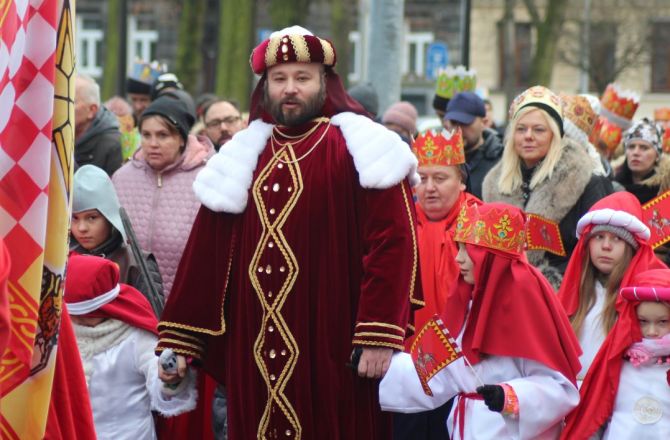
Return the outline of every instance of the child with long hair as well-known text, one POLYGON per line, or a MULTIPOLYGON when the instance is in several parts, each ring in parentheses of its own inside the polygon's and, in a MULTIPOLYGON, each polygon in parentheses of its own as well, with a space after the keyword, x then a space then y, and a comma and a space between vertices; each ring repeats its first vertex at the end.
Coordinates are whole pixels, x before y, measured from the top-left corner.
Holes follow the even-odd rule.
POLYGON ((661 268, 666 266, 655 257, 652 249, 647 241, 650 234, 649 228, 642 221, 642 210, 638 201, 632 194, 625 192, 617 192, 598 201, 578 222, 577 233, 579 240, 568 265, 563 282, 558 294, 580 343, 583 353, 580 360, 582 366, 577 382, 581 383, 602 343, 617 320, 617 294, 620 286, 627 284, 634 273, 651 268, 661 268))
MULTIPOLYGON (((433 394, 429 396, 421 382, 411 355, 407 353, 395 353, 387 373, 380 385, 380 403, 383 410, 410 413, 434 409, 456 396, 453 408, 446 422, 452 438, 469 439, 553 439, 558 437, 563 417, 578 404, 575 379, 579 366, 579 350, 578 343, 548 281, 525 257, 525 215, 519 208, 501 203, 492 203, 479 206, 464 207, 459 216, 454 240, 460 245, 456 260, 461 273, 449 294, 441 317, 445 327, 454 336, 464 356, 445 366, 438 362, 437 372, 425 381, 433 394)), ((429 362, 438 353, 427 346, 421 357, 429 362)))
POLYGON ((568 417, 561 439, 584 440, 595 438, 609 440, 632 438, 639 440, 668 438, 670 431, 670 269, 653 269, 636 274, 620 291, 621 303, 619 317, 596 356, 580 390, 581 403, 568 417))

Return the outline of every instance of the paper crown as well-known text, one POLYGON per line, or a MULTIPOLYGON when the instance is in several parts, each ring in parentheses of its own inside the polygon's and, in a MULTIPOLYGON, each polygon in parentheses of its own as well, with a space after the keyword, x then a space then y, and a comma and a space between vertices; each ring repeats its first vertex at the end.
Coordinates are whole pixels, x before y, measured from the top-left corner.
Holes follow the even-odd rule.
POLYGON ((662 107, 654 110, 654 120, 658 122, 665 122, 670 121, 670 107, 662 107))
MULTIPOLYGON (((603 116, 599 117, 597 136, 596 143, 598 141, 606 146, 608 152, 611 153, 615 150, 622 140, 623 131, 622 127, 612 122, 603 116)), ((593 144, 597 146, 597 143, 593 144)))
POLYGON ((420 166, 426 166, 439 165, 444 166, 465 164, 465 159, 462 134, 460 128, 451 131, 443 130, 437 133, 429 130, 419 135, 414 141, 412 145, 412 149, 418 160, 420 166))
POLYGON ((164 63, 160 63, 157 61, 148 62, 138 59, 133 63, 130 78, 143 82, 150 85, 163 73, 167 72, 167 67, 164 63))
POLYGON ((620 125, 626 130, 626 121, 631 121, 639 105, 640 97, 636 92, 622 89, 615 83, 611 83, 607 87, 601 98, 602 110, 602 114, 609 117, 611 121, 620 125), (623 118, 623 121, 618 120, 617 118, 623 118))
POLYGON ((662 147, 663 153, 668 154, 670 154, 670 126, 666 126, 663 133, 662 143, 662 147))
POLYGON ((582 96, 562 94, 560 96, 563 106, 564 118, 572 123, 580 130, 587 135, 591 133, 596 123, 597 116, 590 104, 588 99, 582 96))
POLYGON ((293 26, 273 33, 253 50, 250 59, 250 64, 254 73, 261 75, 269 68, 277 64, 294 62, 319 63, 331 67, 336 64, 336 53, 334 47, 330 41, 315 36, 309 31, 299 26, 293 26))
POLYGON ((524 213, 517 207, 501 203, 489 203, 478 206, 474 205, 470 206, 464 205, 459 214, 454 239, 455 241, 467 243, 503 251, 515 255, 522 255, 525 245, 525 232, 526 218, 524 213))
POLYGON ((460 65, 456 67, 449 66, 443 69, 438 69, 437 76, 436 89, 435 94, 443 98, 451 99, 455 94, 466 91, 475 91, 476 87, 476 73, 475 69, 467 70, 464 66, 460 65))

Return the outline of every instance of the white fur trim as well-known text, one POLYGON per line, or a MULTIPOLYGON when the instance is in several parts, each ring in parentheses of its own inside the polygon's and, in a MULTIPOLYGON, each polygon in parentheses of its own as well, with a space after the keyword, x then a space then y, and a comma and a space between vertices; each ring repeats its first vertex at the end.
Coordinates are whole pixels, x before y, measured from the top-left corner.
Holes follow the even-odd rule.
POLYGON ((578 239, 585 227, 592 224, 597 225, 609 225, 623 228, 635 235, 639 238, 645 240, 649 239, 650 235, 650 230, 645 224, 636 217, 628 212, 615 210, 608 208, 589 212, 580 219, 577 225, 576 232, 578 239))
POLYGON ((409 176, 412 187, 421 182, 417 172, 418 161, 407 144, 398 135, 366 117, 349 112, 345 112, 335 115, 331 120, 332 124, 340 127, 348 148, 360 177, 360 185, 366 188, 385 189, 397 184, 409 176))
POLYGON ((152 383, 149 389, 153 409, 167 417, 172 417, 194 410, 196 407, 198 395, 196 384, 196 373, 189 367, 186 376, 178 386, 175 395, 167 395, 164 391, 163 382, 156 378, 152 383))
POLYGON ((231 140, 222 146, 218 153, 212 157, 198 174, 193 184, 193 189, 200 202, 208 208, 217 212, 242 213, 246 207, 254 171, 259 157, 272 133, 273 125, 265 123, 260 120, 254 120, 248 128, 235 134, 231 140))
MULTIPOLYGON (((212 157, 198 174, 193 184, 195 195, 203 205, 215 212, 242 213, 246 207, 249 193, 258 159, 272 133, 273 125, 255 119, 246 129, 239 132, 212 157)), ((417 171, 418 162, 408 145, 403 142, 397 134, 363 116, 347 112, 338 114, 331 119, 331 123, 340 128, 360 177, 360 185, 365 188, 385 189, 397 184, 409 176, 411 186, 417 185, 420 181, 417 171)))
POLYGON ((107 292, 91 299, 72 303, 67 303, 67 306, 69 314, 77 316, 86 314, 96 310, 114 300, 120 294, 120 286, 118 283, 114 288, 107 292))

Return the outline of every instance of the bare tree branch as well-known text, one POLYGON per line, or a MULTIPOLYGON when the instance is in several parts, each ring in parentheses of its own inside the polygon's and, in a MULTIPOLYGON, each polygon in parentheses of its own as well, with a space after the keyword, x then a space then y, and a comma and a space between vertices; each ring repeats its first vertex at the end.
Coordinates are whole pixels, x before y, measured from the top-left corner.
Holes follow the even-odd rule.
POLYGON ((533 26, 538 27, 542 24, 542 20, 534 0, 523 0, 526 7, 531 18, 531 23, 532 21, 533 26))

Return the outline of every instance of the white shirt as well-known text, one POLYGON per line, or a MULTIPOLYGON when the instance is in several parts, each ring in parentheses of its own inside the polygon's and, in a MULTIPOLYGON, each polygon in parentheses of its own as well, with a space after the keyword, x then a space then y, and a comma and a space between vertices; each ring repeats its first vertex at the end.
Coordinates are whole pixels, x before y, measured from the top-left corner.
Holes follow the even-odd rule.
POLYGON ((584 321, 579 341, 583 352, 579 359, 582 367, 578 375, 578 383, 580 386, 590 367, 606 336, 602 327, 602 314, 605 303, 606 290, 600 282, 596 280, 595 287, 595 292, 596 300, 593 306, 588 312, 584 321))
POLYGON ((670 368, 669 364, 634 367, 630 362, 625 361, 621 372, 619 386, 611 419, 602 438, 606 440, 632 439, 639 440, 654 440, 670 438, 670 386, 667 381, 667 373, 670 368))

